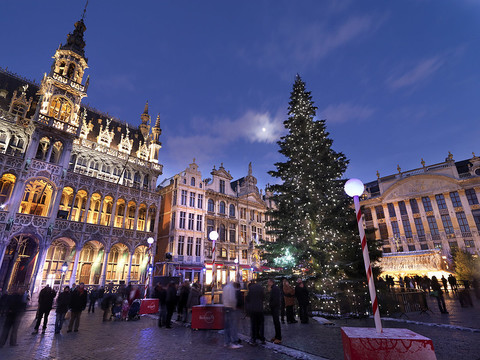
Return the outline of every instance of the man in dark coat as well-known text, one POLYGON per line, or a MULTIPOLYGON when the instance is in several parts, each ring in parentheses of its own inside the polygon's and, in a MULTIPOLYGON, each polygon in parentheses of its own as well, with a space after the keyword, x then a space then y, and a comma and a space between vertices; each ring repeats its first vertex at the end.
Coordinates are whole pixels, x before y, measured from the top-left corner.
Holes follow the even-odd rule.
POLYGON ((263 345, 265 344, 264 329, 264 324, 263 303, 265 295, 263 287, 257 283, 252 282, 249 287, 248 293, 246 299, 247 309, 250 315, 251 321, 251 344, 256 346, 256 340, 259 339, 263 345))
POLYGON ((171 281, 168 286, 167 290, 166 299, 166 306, 167 310, 166 323, 166 328, 171 328, 171 320, 176 305, 177 299, 177 297, 176 292, 177 294, 176 284, 172 281, 171 281))
POLYGON ((302 324, 307 324, 308 322, 308 312, 309 296, 308 291, 305 286, 302 280, 298 278, 297 282, 297 286, 295 288, 295 296, 297 299, 298 304, 299 308, 299 316, 302 324))
POLYGON ((279 316, 280 318, 281 300, 282 296, 281 292, 279 288, 275 283, 273 279, 268 279, 268 286, 270 289, 270 296, 269 303, 274 325, 275 331, 275 337, 271 341, 276 344, 280 344, 282 339, 280 321, 279 316))
POLYGON ((161 327, 165 325, 166 325, 167 309, 166 302, 167 292, 165 288, 160 284, 162 283, 157 283, 156 287, 154 289, 154 297, 159 299, 159 313, 158 326, 161 327))
POLYGON ((24 295, 25 290, 20 287, 7 296, 5 305, 5 309, 6 313, 5 320, 3 324, 2 334, 0 336, 0 349, 4 346, 9 336, 10 336, 10 346, 17 346, 17 334, 21 319, 25 311, 27 303, 26 298, 24 295))
POLYGON ((80 318, 82 311, 86 308, 87 302, 87 297, 88 297, 86 289, 84 287, 84 283, 80 283, 80 285, 72 292, 71 297, 70 306, 71 312, 71 316, 67 332, 71 332, 73 327, 75 332, 78 332, 79 322, 80 324, 80 318))
POLYGON ((67 312, 69 308, 71 298, 71 294, 69 286, 65 286, 63 292, 59 293, 56 304, 56 315, 55 330, 55 334, 59 334, 63 325, 64 320, 67 312))
POLYGON ((37 320, 32 334, 37 334, 42 318, 44 318, 42 334, 44 334, 47 326, 49 313, 52 308, 54 299, 56 295, 56 291, 51 288, 48 283, 39 293, 38 303, 37 320))

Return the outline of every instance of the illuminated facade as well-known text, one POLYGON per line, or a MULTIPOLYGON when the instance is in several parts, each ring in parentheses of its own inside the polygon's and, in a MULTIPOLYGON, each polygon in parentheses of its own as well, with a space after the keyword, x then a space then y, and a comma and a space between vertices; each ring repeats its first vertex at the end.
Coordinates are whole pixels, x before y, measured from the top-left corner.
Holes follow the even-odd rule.
POLYGON ((172 264, 175 264, 176 274, 180 273, 185 278, 207 284, 212 284, 212 271, 213 255, 212 242, 208 238, 209 232, 216 230, 220 236, 216 242, 215 257, 217 270, 216 277, 217 285, 236 279, 243 281, 251 279, 254 273, 262 269, 262 265, 256 245, 259 240, 272 240, 265 230, 266 214, 270 201, 256 186, 257 180, 252 174, 251 163, 246 177, 234 181, 229 172, 221 165, 217 170, 214 166, 210 178, 202 180, 198 166, 194 161, 186 170, 164 181, 161 186, 162 203, 158 244, 160 257, 168 251, 173 255, 172 264))
POLYGON ((378 174, 378 179, 367 184, 361 203, 364 207, 364 224, 367 229, 375 229, 375 236, 382 241, 383 255, 381 264, 383 272, 394 274, 434 274, 448 269, 448 260, 452 249, 460 247, 478 255, 480 247, 480 205, 478 199, 480 192, 480 158, 474 155, 471 159, 456 162, 450 153, 443 163, 426 166, 422 159, 422 167, 408 171, 402 171, 398 166, 398 174, 382 177, 378 174))
POLYGON ((87 94, 89 79, 84 77, 88 62, 84 52, 85 44, 83 35, 86 28, 83 19, 75 23, 75 30, 68 35, 66 43, 56 50, 50 72, 44 76, 40 85, 4 70, 0 71, 0 288, 7 289, 17 285, 27 285, 33 293, 47 283, 60 284, 62 264, 66 263, 69 267, 63 279, 67 283, 82 282, 93 285, 103 285, 107 282, 143 281, 148 264, 147 237, 156 238, 159 215, 160 196, 156 191, 156 180, 163 170, 157 159, 161 145, 159 138, 161 133, 159 117, 152 128, 147 104, 141 116, 141 124, 137 129, 80 103, 87 94))

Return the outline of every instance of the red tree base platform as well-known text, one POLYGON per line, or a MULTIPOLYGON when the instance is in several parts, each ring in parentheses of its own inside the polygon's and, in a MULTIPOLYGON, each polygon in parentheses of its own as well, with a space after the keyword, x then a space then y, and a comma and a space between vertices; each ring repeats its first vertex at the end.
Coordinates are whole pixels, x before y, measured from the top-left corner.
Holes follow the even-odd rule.
POLYGON ((344 360, 436 360, 433 344, 432 340, 407 329, 390 328, 384 329, 382 333, 377 333, 376 328, 342 327, 342 339, 344 350, 344 360))

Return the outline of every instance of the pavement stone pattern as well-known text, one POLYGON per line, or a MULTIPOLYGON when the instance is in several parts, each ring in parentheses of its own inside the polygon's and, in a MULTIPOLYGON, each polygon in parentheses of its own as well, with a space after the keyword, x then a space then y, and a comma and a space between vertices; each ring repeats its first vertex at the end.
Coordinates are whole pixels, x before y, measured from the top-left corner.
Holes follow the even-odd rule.
MULTIPOLYGON (((27 359, 123 359, 143 359, 210 360, 221 358, 228 360, 253 360, 323 359, 340 360, 344 359, 340 328, 346 326, 374 327, 373 319, 332 320, 334 325, 323 325, 310 318, 309 324, 282 324, 282 345, 269 344, 252 347, 244 341, 241 349, 228 349, 223 346, 223 335, 221 331, 209 330, 194 331, 175 322, 172 329, 158 328, 156 316, 144 316, 138 321, 102 323, 102 312, 98 311, 94 314, 82 313, 79 332, 66 333, 66 323, 60 335, 54 335, 55 312, 51 312, 46 334, 31 335, 34 324, 35 311, 26 311, 18 333, 18 347, 8 347, 8 342, 0 351, 0 360, 27 359), (289 349, 296 350, 289 353, 289 349)), ((423 324, 400 322, 404 317, 391 321, 383 321, 384 327, 406 328, 432 339, 438 360, 453 360, 457 359, 480 360, 480 333, 455 329, 451 325, 480 329, 480 301, 474 299, 474 308, 461 308, 454 296, 446 299, 449 315, 439 314, 435 299, 429 299, 429 305, 433 312, 428 314, 408 313, 409 320, 417 320, 423 324), (443 326, 429 326, 436 323, 443 326)), ((240 323, 241 340, 248 340, 250 333, 250 318, 242 316, 240 323)), ((265 336, 267 340, 274 336, 273 320, 268 314, 265 318, 265 336)), ((0 325, 4 320, 0 318, 0 325)))

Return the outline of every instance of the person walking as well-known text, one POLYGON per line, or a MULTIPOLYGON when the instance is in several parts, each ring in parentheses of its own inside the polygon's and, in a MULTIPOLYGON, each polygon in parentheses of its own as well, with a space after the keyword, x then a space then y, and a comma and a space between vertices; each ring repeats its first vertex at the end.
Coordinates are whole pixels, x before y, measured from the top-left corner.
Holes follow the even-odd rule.
POLYGON ((437 298, 438 305, 439 309, 442 314, 448 314, 448 312, 446 308, 445 301, 443 296, 443 292, 441 288, 441 286, 436 277, 437 276, 433 276, 431 280, 431 284, 430 284, 433 291, 433 296, 437 298))
POLYGON ((71 295, 69 286, 65 286, 63 292, 59 293, 56 303, 56 313, 55 330, 55 334, 59 334, 62 328, 65 317, 70 305, 71 295))
POLYGON ((2 332, 0 336, 0 349, 4 346, 9 336, 10 336, 10 346, 17 346, 17 334, 21 319, 26 309, 27 302, 24 295, 25 291, 23 288, 19 287, 6 297, 5 302, 5 320, 4 320, 2 332))
POLYGON ((51 310, 53 306, 53 301, 56 295, 56 291, 51 288, 48 283, 39 293, 38 304, 39 304, 37 314, 37 320, 34 328, 33 335, 38 333, 38 331, 42 318, 44 318, 43 326, 42 330, 42 334, 45 334, 46 329, 48 321, 48 317, 51 310))
POLYGON ((299 314, 300 320, 302 324, 307 324, 308 322, 308 315, 309 295, 308 291, 306 288, 302 280, 301 279, 297 279, 297 285, 295 288, 295 296, 297 299, 298 304, 299 308, 299 314))
POLYGON ((184 282, 180 287, 178 292, 179 296, 178 299, 177 320, 180 321, 186 322, 187 312, 187 303, 190 290, 190 285, 188 281, 184 281, 184 282))
POLYGON ((275 283, 273 279, 268 279, 268 286, 270 290, 270 297, 269 301, 270 309, 272 314, 273 322, 275 330, 275 336, 271 341, 276 344, 280 344, 282 340, 280 320, 281 296, 281 292, 279 288, 275 283))
POLYGON ((285 301, 283 289, 283 280, 286 278, 281 278, 280 283, 279 290, 280 288, 280 294, 281 304, 280 308, 281 322, 283 324, 285 324, 285 301))
POLYGON ((94 289, 92 289, 89 295, 89 301, 88 313, 90 313, 90 310, 94 314, 95 304, 98 298, 98 291, 94 289))
POLYGON ((237 308, 237 301, 236 290, 232 282, 228 282, 223 288, 222 301, 224 305, 224 342, 225 346, 233 349, 237 349, 243 346, 238 344, 238 330, 237 326, 238 324, 236 306, 237 308))
POLYGON ((67 333, 71 332, 73 327, 75 332, 78 332, 79 325, 80 323, 80 319, 82 311, 86 308, 87 300, 87 292, 84 287, 84 283, 80 283, 71 294, 71 299, 70 303, 71 315, 68 327, 67 333))
POLYGON ((166 318, 167 314, 166 301, 167 292, 165 288, 160 284, 162 283, 157 283, 156 287, 154 289, 154 297, 158 299, 159 301, 159 312, 158 327, 162 327, 162 326, 166 325, 166 318))
POLYGON ((248 292, 246 299, 247 308, 250 315, 251 321, 251 345, 256 346, 256 339, 260 340, 262 344, 265 344, 264 329, 264 324, 263 303, 265 295, 263 287, 259 284, 252 280, 248 292))
POLYGON ((455 277, 451 274, 448 277, 448 281, 452 290, 452 292, 457 292, 457 281, 455 277))
POLYGON ((188 324, 190 321, 192 309, 193 306, 196 306, 200 304, 200 298, 201 294, 200 291, 199 286, 197 283, 193 283, 193 284, 190 290, 186 306, 187 310, 185 322, 188 324))
POLYGON ((166 298, 166 307, 167 311, 166 320, 166 328, 171 328, 171 321, 176 304, 177 300, 177 296, 176 294, 177 292, 175 283, 172 280, 167 287, 166 298))
POLYGON ((448 288, 448 282, 446 278, 445 278, 443 274, 442 275, 441 279, 445 292, 446 293, 448 294, 449 293, 448 288))
POLYGON ((289 283, 287 279, 283 279, 283 288, 284 298, 286 310, 286 314, 287 324, 296 323, 298 322, 295 319, 294 309, 295 301, 295 290, 289 283))
POLYGON ((113 287, 113 283, 109 283, 107 287, 107 290, 103 292, 101 304, 100 302, 101 309, 103 310, 103 319, 102 317, 103 322, 109 321, 112 315, 112 307, 115 301, 116 295, 114 294, 113 287))

